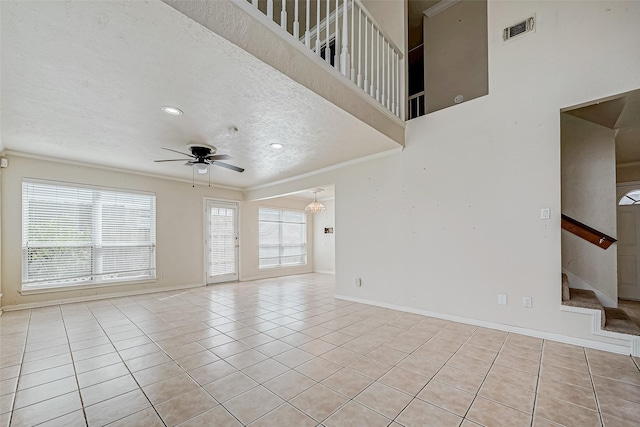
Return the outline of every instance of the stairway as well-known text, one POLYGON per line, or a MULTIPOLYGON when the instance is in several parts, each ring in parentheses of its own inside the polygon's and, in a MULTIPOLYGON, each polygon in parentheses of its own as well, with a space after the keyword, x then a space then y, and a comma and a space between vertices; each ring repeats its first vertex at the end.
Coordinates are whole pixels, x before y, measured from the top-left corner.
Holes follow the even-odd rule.
POLYGON ((568 306, 599 310, 601 313, 601 329, 606 331, 624 334, 640 336, 640 322, 637 318, 629 316, 623 309, 602 306, 596 295, 593 291, 573 288, 570 288, 568 278, 566 274, 562 274, 562 304, 568 306))

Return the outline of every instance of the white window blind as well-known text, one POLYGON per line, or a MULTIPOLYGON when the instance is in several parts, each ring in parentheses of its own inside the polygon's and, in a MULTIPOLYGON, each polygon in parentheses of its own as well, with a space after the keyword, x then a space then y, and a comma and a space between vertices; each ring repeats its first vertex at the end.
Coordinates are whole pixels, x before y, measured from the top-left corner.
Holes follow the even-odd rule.
POLYGON ((302 211, 281 210, 270 208, 259 208, 259 268, 283 266, 303 265, 307 263, 306 230, 306 213, 302 211))
POLYGON ((209 245, 210 249, 209 254, 210 276, 217 276, 235 273, 236 269, 235 264, 235 242, 236 238, 235 223, 235 209, 215 207, 210 207, 210 228, 209 245))
POLYGON ((71 185, 63 183, 23 180, 22 197, 22 241, 23 259, 22 290, 37 289, 65 286, 110 283, 155 278, 155 194, 138 193, 71 185))

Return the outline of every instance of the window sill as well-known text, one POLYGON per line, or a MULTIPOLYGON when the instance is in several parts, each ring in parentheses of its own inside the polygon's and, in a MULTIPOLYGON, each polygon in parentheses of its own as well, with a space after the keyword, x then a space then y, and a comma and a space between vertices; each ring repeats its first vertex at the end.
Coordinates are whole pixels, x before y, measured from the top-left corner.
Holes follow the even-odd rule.
POLYGON ((265 270, 282 269, 295 268, 306 267, 309 265, 307 264, 297 264, 293 265, 282 265, 272 266, 262 267, 258 267, 259 270, 265 270))
POLYGON ((91 289, 111 287, 152 283, 157 282, 157 279, 143 279, 131 281, 108 283, 104 283, 88 285, 58 286, 46 288, 30 289, 22 289, 18 292, 22 295, 29 295, 51 293, 62 292, 77 291, 87 289, 91 289))

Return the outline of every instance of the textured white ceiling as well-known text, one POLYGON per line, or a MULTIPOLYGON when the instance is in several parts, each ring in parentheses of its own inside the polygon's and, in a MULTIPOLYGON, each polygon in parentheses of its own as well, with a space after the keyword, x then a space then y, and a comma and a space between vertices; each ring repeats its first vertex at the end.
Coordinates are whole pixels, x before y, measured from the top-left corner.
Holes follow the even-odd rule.
POLYGON ((239 48, 159 1, 151 1, 97 2, 2 2, 1 102, 2 126, 0 140, 7 150, 187 179, 191 179, 191 169, 179 163, 153 163, 155 159, 179 158, 160 147, 184 151, 189 142, 205 142, 216 146, 219 153, 232 155, 230 163, 247 169, 243 174, 216 167, 211 179, 218 184, 245 188, 280 180, 357 158, 399 147, 393 141, 239 48), (161 105, 175 105, 186 113, 176 118, 160 111, 161 105), (268 145, 278 141, 285 145, 284 150, 273 150, 268 145), (239 127, 237 134, 228 132, 230 126, 239 127))

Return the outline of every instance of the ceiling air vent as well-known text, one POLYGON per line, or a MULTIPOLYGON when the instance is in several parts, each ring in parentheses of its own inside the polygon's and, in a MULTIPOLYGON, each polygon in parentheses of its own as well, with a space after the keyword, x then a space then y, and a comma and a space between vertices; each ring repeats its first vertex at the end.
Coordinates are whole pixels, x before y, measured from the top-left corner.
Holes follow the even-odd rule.
POLYGON ((530 32, 535 31, 535 15, 528 18, 504 29, 503 32, 503 40, 506 41, 510 40, 514 38, 530 32))

